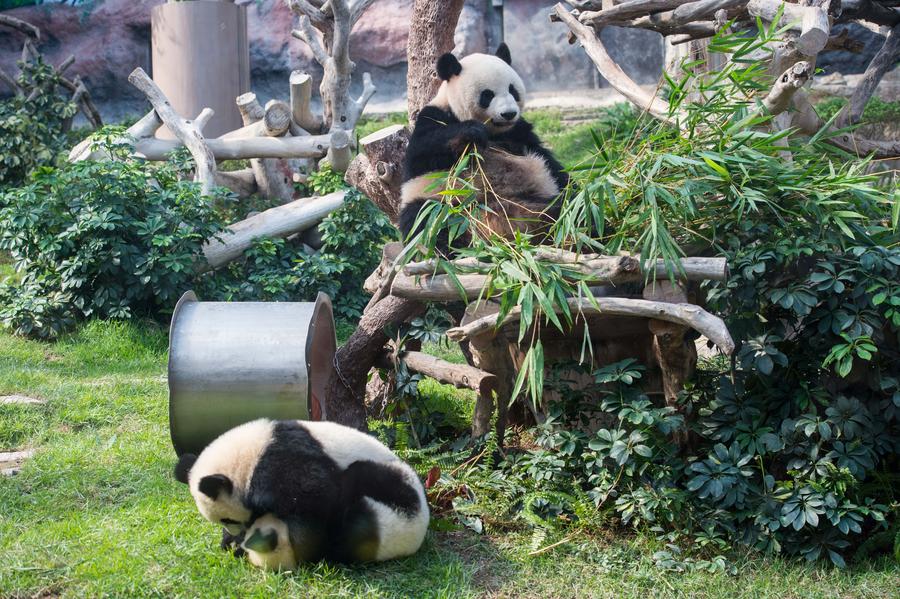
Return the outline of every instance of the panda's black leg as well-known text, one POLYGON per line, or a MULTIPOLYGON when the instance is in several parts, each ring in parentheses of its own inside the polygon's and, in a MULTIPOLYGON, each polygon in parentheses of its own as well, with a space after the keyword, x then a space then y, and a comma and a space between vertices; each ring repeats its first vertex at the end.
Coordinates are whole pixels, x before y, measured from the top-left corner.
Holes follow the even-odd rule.
POLYGON ((222 531, 222 538, 220 544, 221 550, 230 551, 237 557, 242 557, 245 553, 241 546, 244 539, 244 533, 243 531, 237 535, 231 534, 227 529, 223 528, 222 531))

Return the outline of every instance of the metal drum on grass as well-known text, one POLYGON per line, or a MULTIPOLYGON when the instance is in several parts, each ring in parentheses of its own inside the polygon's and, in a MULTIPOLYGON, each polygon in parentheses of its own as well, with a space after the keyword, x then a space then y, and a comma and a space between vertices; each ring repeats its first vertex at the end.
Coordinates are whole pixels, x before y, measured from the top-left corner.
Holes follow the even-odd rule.
POLYGON ((336 340, 331 302, 327 295, 320 293, 315 302, 201 302, 189 290, 179 301, 174 312, 170 330, 168 371, 170 430, 176 453, 198 453, 217 436, 235 426, 262 417, 277 419, 320 419, 322 394, 333 367, 336 340))

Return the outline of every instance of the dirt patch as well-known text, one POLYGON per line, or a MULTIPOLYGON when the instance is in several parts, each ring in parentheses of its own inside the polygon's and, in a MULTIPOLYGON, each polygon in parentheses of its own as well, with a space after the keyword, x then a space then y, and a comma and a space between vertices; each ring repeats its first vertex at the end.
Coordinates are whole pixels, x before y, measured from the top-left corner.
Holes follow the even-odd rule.
POLYGON ((34 450, 20 450, 22 451, 4 452, 0 452, 0 475, 9 476, 17 474, 20 470, 23 463, 34 455, 34 450))
POLYGON ((0 396, 0 405, 14 404, 19 405, 27 405, 31 404, 40 405, 46 403, 45 400, 17 394, 7 395, 0 396))

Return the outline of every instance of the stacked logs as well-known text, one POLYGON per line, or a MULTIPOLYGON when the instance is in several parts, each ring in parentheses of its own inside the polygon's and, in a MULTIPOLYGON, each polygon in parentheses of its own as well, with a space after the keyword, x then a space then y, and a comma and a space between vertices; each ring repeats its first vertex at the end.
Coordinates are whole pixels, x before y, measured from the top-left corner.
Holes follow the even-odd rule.
MULTIPOLYGON (((359 98, 351 98, 349 91, 354 64, 349 57, 349 31, 373 0, 358 0, 351 6, 348 0, 286 0, 287 5, 298 15, 298 27, 293 36, 305 41, 324 70, 321 92, 323 112, 317 115, 312 106, 312 76, 300 71, 292 72, 289 79, 289 101, 271 100, 263 107, 253 92, 245 93, 235 99, 244 126, 215 138, 205 139, 202 129, 214 113, 207 107, 193 119, 177 114, 161 90, 141 68, 135 69, 128 80, 145 95, 153 109, 128 129, 118 142, 130 147, 133 155, 146 160, 165 161, 179 148, 187 148, 195 163, 194 177, 205 195, 210 195, 216 186, 226 187, 242 198, 258 194, 283 204, 229 226, 224 235, 204 245, 204 263, 199 266, 201 270, 218 268, 239 257, 259 237, 287 237, 315 227, 325 216, 343 205, 345 192, 336 192, 325 196, 294 199, 294 183, 304 181, 310 171, 328 165, 337 172, 346 172, 352 157, 353 130, 367 103, 376 90, 368 73, 363 76, 364 88, 359 98), (225 160, 249 160, 250 168, 234 171, 218 171, 218 163, 225 160), (165 124, 177 139, 171 140, 158 139, 155 132, 165 124)), ((69 161, 109 158, 88 139, 75 146, 69 154, 69 161)))

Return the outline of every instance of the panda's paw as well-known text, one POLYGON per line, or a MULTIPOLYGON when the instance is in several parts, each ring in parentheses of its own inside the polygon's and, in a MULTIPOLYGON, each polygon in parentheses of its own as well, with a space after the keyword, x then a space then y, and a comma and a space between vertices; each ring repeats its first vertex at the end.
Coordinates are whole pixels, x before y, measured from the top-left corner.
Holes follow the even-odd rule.
POLYGON ((222 531, 222 538, 220 544, 220 549, 227 551, 233 551, 237 556, 240 551, 241 555, 243 552, 241 545, 244 539, 244 533, 242 532, 236 535, 231 534, 227 529, 223 528, 222 531))
POLYGON ((460 124, 456 134, 451 141, 452 149, 460 154, 468 149, 475 149, 482 150, 487 146, 489 138, 488 132, 484 124, 474 121, 466 121, 460 124))

